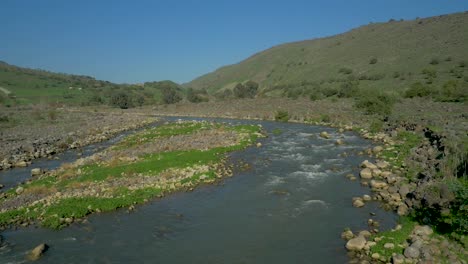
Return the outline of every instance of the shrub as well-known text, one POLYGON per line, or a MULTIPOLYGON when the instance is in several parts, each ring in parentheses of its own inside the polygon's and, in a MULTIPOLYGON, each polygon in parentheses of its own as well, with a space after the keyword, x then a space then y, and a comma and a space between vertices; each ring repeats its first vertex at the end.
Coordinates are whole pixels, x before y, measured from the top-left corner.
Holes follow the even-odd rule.
POLYGON ((350 74, 354 71, 352 69, 344 67, 343 67, 341 68, 340 68, 338 72, 341 73, 346 74, 350 74))
POLYGON ((330 116, 326 114, 322 114, 320 118, 322 122, 328 123, 332 121, 331 120, 330 116))
POLYGON ((278 121, 282 122, 286 122, 288 121, 290 117, 288 112, 286 111, 280 110, 276 112, 275 116, 275 120, 278 121))
POLYGON ((377 58, 374 57, 370 59, 369 64, 376 64, 378 62, 377 58))
POLYGON ((341 84, 340 88, 337 93, 337 96, 341 98, 349 98, 354 97, 358 94, 359 90, 359 82, 357 82, 349 81, 342 84, 341 84))
POLYGON ((400 73, 398 72, 394 72, 393 74, 393 78, 399 78, 400 77, 400 73))
POLYGON ((444 60, 448 62, 452 61, 452 57, 450 56, 449 56, 444 60))
POLYGON ((163 103, 168 104, 173 104, 178 102, 182 100, 182 98, 180 94, 174 88, 170 87, 164 87, 161 89, 162 93, 162 97, 163 103))
POLYGON ((356 100, 355 105, 356 108, 364 110, 366 114, 390 115, 393 109, 393 106, 396 102, 395 98, 387 94, 374 92, 369 92, 366 94, 362 93, 356 100))
POLYGON ((259 86, 258 83, 249 80, 249 81, 244 84, 240 83, 239 83, 235 86, 233 90, 234 94, 237 98, 254 98, 257 93, 258 87, 259 86))
POLYGON ((112 94, 110 100, 110 105, 121 108, 122 109, 127 109, 132 106, 131 102, 131 99, 128 93, 123 91, 119 91, 112 94))
POLYGON ((198 103, 208 101, 207 98, 204 97, 200 95, 202 92, 195 91, 193 88, 188 88, 187 93, 187 100, 190 102, 194 103, 198 103))
POLYGON ((1 114, 3 115, 0 115, 0 122, 5 122, 5 123, 10 121, 10 120, 9 116, 5 115, 1 114))
POLYGON ((432 65, 436 65, 439 64, 439 60, 436 58, 432 58, 429 63, 432 65))
POLYGON ((426 97, 432 95, 432 89, 428 86, 421 84, 423 83, 417 82, 415 83, 413 83, 408 90, 407 89, 404 95, 405 98, 422 97, 426 97))
POLYGON ((462 68, 466 67, 466 62, 464 61, 460 61, 458 64, 458 66, 462 68))
POLYGON ((435 78, 437 77, 437 73, 436 70, 432 69, 424 68, 426 69, 423 69, 421 73, 427 76, 424 77, 427 79, 431 78, 435 78))
POLYGON ((465 102, 467 98, 468 94, 468 86, 465 85, 458 81, 452 80, 445 82, 437 98, 437 101, 450 102, 465 102))

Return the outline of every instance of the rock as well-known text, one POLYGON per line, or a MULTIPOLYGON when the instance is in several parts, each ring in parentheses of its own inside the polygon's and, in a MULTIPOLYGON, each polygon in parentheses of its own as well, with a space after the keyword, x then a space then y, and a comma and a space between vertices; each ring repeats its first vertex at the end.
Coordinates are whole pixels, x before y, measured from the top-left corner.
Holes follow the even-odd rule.
POLYGON ((369 160, 364 160, 361 164, 360 166, 363 168, 368 168, 372 170, 373 169, 377 169, 378 167, 374 164, 368 161, 369 160))
POLYGON ((358 236, 362 236, 366 238, 368 238, 372 235, 371 234, 369 231, 365 230, 361 231, 360 231, 358 235, 358 236))
POLYGON ((381 176, 382 171, 379 169, 372 169, 372 173, 374 177, 378 177, 381 176))
POLYGON ((410 193, 410 189, 409 185, 405 184, 406 185, 402 185, 399 190, 399 192, 402 198, 406 198, 407 194, 410 193))
POLYGON ((27 258, 32 261, 38 260, 48 248, 48 246, 44 243, 37 246, 28 254, 27 258))
POLYGON ((397 210, 397 214, 401 216, 404 216, 408 214, 408 209, 409 209, 407 205, 403 203, 404 204, 401 204, 399 205, 397 210))
POLYGON ((35 168, 31 170, 31 176, 36 176, 40 175, 42 171, 41 170, 40 168, 35 168))
POLYGON ((376 154, 377 154, 383 151, 383 147, 381 146, 375 146, 372 150, 373 153, 376 154))
POLYGON ((18 194, 19 195, 24 192, 24 188, 21 186, 20 186, 15 190, 16 194, 18 194))
POLYGON ((363 168, 365 169, 361 170, 360 174, 361 178, 366 179, 371 179, 372 177, 372 173, 371 169, 367 168, 363 168))
POLYGON ((337 139, 335 143, 337 145, 344 145, 344 140, 340 139, 337 139))
POLYGON ((382 171, 380 175, 382 178, 386 178, 390 176, 391 175, 393 174, 389 171, 383 171, 383 173, 382 171))
POLYGON ((354 236, 353 232, 350 230, 344 230, 346 231, 342 232, 341 237, 343 239, 347 240, 347 241, 353 238, 354 236))
POLYGON ((364 206, 365 205, 364 201, 360 198, 359 199, 355 199, 353 202, 353 206, 359 208, 364 206))
POLYGON ((27 167, 28 165, 26 161, 20 161, 16 163, 15 166, 16 167, 27 167))
POLYGON ((370 184, 372 188, 381 189, 382 189, 388 186, 387 183, 386 183, 382 181, 375 180, 371 180, 370 184))
POLYGON ((366 239, 362 236, 358 236, 358 237, 351 239, 346 243, 346 248, 350 251, 359 251, 363 249, 366 243, 366 239))
POLYGON ((426 225, 422 226, 416 226, 413 231, 414 234, 420 236, 429 236, 433 234, 433 232, 432 228, 426 225))
POLYGON ((378 260, 380 258, 380 254, 378 253, 374 253, 371 255, 372 259, 378 260))
POLYGON ((384 246, 385 249, 392 249, 396 246, 392 243, 385 243, 384 246))
POLYGON ((371 196, 367 195, 363 195, 362 199, 365 201, 371 201, 372 200, 371 196))
POLYGON ((320 137, 327 139, 331 138, 330 137, 330 135, 325 131, 321 132, 320 135, 319 133, 320 137))
POLYGON ((0 189, 1 189, 5 186, 3 184, 0 184, 0 189))
POLYGON ((261 147, 262 145, 259 141, 256 145, 257 147, 261 147))
POLYGON ((344 131, 344 128, 339 128, 338 132, 339 130, 339 133, 344 133, 345 129, 344 131))
POLYGON ((389 165, 389 163, 385 161, 378 161, 377 160, 376 165, 379 169, 384 169, 388 167, 389 165))
POLYGON ((404 250, 404 256, 408 258, 413 258, 415 259, 419 257, 420 253, 419 249, 418 249, 415 247, 410 246, 408 247, 404 250))
POLYGON ((401 264, 405 263, 405 257, 403 255, 399 254, 398 254, 392 257, 392 263, 395 264, 401 264))

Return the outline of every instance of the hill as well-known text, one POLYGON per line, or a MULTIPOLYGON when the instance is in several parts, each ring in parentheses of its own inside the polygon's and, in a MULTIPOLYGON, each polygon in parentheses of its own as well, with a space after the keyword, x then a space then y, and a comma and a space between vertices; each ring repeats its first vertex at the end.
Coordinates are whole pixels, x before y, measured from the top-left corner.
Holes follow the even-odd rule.
POLYGON ((332 92, 343 86, 357 86, 364 89, 378 87, 383 89, 401 92, 415 82, 439 87, 449 80, 468 82, 468 29, 468 12, 406 21, 390 21, 386 23, 374 23, 354 29, 348 32, 334 36, 279 45, 256 54, 238 64, 222 67, 211 73, 202 76, 184 85, 196 89, 206 89, 213 94, 218 94, 226 89, 231 89, 237 83, 251 80, 260 84, 261 94, 265 96, 284 96, 295 97, 312 93, 318 90, 332 92))
POLYGON ((148 104, 163 103, 163 91, 175 91, 178 93, 182 93, 181 89, 179 85, 171 81, 151 82, 140 84, 117 84, 106 81, 98 80, 89 76, 76 75, 57 73, 36 69, 23 68, 0 61, 0 104, 4 104, 8 106, 14 105, 37 104, 42 103, 46 104, 67 105, 86 105, 115 104, 119 96, 121 100, 123 93, 128 101, 127 107, 148 104))

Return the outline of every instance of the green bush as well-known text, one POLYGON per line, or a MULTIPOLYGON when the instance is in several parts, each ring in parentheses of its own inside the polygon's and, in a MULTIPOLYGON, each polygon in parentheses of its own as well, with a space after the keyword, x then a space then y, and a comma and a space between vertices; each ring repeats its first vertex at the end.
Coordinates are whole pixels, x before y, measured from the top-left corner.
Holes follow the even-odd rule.
POLYGON ((468 85, 464 84, 459 81, 451 80, 449 81, 448 81, 443 85, 442 89, 436 99, 437 101, 448 102, 465 102, 467 98, 468 94, 468 85))
POLYGON ((327 123, 331 122, 331 120, 330 116, 326 114, 322 114, 320 117, 320 120, 323 122, 327 123))
POLYGON ((177 92, 175 88, 171 87, 167 86, 169 87, 164 87, 161 89, 162 93, 162 97, 163 103, 168 104, 173 104, 178 102, 182 100, 182 96, 177 92))
POLYGON ((286 111, 280 110, 276 112, 275 116, 275 120, 278 121, 282 122, 286 122, 288 121, 290 117, 288 112, 286 111))
POLYGON ((429 63, 432 65, 436 65, 439 64, 439 60, 436 58, 432 58, 429 63))
POLYGON ((110 100, 110 105, 115 106, 113 107, 118 107, 122 109, 127 109, 131 107, 132 107, 132 103, 131 98, 128 92, 122 91, 117 91, 112 94, 110 100))
POLYGON ((348 98, 355 97, 359 92, 359 81, 349 81, 344 83, 343 83, 340 85, 340 89, 338 90, 337 95, 340 98, 348 98))
POLYGON ((370 59, 369 64, 376 64, 378 62, 377 58, 374 57, 370 59))
POLYGON ((341 73, 346 74, 350 74, 354 71, 352 69, 344 67, 343 67, 341 68, 340 68, 338 72, 341 73))
POLYGON ((366 93, 362 93, 358 98, 357 96, 355 103, 355 107, 359 109, 364 110, 366 114, 389 115, 391 114, 394 105, 396 101, 395 98, 387 94, 370 91, 366 93))
POLYGON ((431 88, 430 87, 419 82, 415 82, 417 83, 413 83, 408 90, 407 89, 404 95, 405 98, 424 97, 431 96, 433 93, 431 88))
POLYGON ((234 94, 237 98, 254 98, 257 93, 259 85, 256 82, 248 80, 245 84, 239 83, 235 86, 233 90, 234 94))

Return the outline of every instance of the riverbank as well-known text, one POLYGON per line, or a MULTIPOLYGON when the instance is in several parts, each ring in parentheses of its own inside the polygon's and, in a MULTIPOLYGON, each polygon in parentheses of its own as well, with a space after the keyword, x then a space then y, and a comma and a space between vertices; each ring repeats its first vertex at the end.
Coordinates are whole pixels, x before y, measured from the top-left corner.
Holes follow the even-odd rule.
POLYGON ((56 154, 66 150, 80 148, 87 145, 107 140, 125 131, 132 130, 146 126, 156 121, 156 118, 143 114, 129 113, 121 111, 101 112, 90 110, 84 112, 62 108, 56 108, 41 106, 25 106, 23 107, 9 108, 3 107, 0 119, 0 170, 16 167, 28 167, 35 159, 47 157, 51 158, 56 154))
POLYGON ((212 183, 217 179, 232 174, 231 167, 226 163, 225 153, 242 149, 253 144, 262 135, 260 126, 248 125, 231 126, 224 124, 205 122, 176 122, 143 130, 127 137, 115 145, 103 151, 69 164, 64 164, 58 169, 35 177, 26 183, 2 194, 0 206, 0 228, 5 228, 37 224, 58 229, 77 221, 82 223, 89 214, 113 210, 124 207, 133 210, 135 205, 145 202, 154 197, 160 197, 179 190, 191 190, 197 185, 203 183, 212 183))

